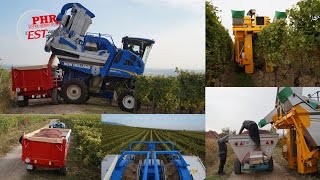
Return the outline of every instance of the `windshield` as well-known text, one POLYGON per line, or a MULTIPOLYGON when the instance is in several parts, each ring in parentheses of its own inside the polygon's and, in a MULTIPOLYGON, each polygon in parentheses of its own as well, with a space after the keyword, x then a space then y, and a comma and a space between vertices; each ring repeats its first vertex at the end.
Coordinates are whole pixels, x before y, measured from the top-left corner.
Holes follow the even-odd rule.
POLYGON ((139 45, 131 44, 130 44, 128 48, 128 50, 129 50, 135 54, 139 56, 140 56, 140 46, 139 45))
POLYGON ((146 64, 149 54, 152 48, 152 44, 151 46, 147 46, 145 49, 145 51, 143 55, 143 58, 142 59, 145 64, 146 64))

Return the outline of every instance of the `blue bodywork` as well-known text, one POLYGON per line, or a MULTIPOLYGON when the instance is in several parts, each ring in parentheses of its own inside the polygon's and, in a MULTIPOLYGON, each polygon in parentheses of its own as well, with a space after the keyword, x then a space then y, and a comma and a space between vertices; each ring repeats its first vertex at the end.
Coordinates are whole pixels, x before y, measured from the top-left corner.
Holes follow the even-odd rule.
POLYGON ((79 3, 66 3, 68 4, 65 4, 62 8, 60 13, 58 14, 56 19, 59 21, 61 21, 63 15, 66 14, 67 10, 72 8, 74 4, 78 5, 77 6, 86 10, 86 14, 90 16, 92 18, 96 17, 95 16, 93 13, 79 3))
MULTIPOLYGON (((123 49, 118 48, 114 45, 113 41, 111 36, 106 37, 100 33, 92 35, 92 34, 81 35, 74 32, 63 25, 62 22, 69 9, 71 9, 71 16, 78 12, 72 8, 76 6, 86 11, 85 14, 91 18, 95 18, 94 14, 79 3, 67 3, 62 7, 61 11, 57 16, 56 20, 61 23, 61 28, 50 36, 58 39, 57 43, 68 46, 75 51, 75 53, 65 50, 56 48, 52 46, 46 47, 46 51, 51 51, 56 55, 60 55, 58 66, 63 70, 63 75, 62 84, 70 79, 75 78, 80 79, 86 83, 89 88, 90 82, 93 78, 99 76, 103 81, 100 88, 100 92, 90 92, 91 95, 106 98, 112 98, 113 94, 112 89, 106 87, 110 82, 121 81, 127 81, 132 79, 134 75, 142 75, 145 67, 145 62, 142 60, 147 46, 153 47, 152 46, 155 42, 152 40, 141 38, 124 37, 122 42, 124 45, 123 49), (104 57, 105 52, 109 54, 104 61, 95 62, 77 61, 72 61, 69 59, 62 57, 70 57, 76 59, 80 57, 79 53, 86 55, 86 44, 96 44, 97 57, 98 56, 104 57), (140 50, 139 54, 129 50, 128 45, 133 43, 138 46, 139 46, 140 50), (72 41, 78 36, 83 40, 76 41, 72 41), (112 39, 110 41, 108 37, 112 39)), ((51 42, 48 37, 49 44, 51 42)))
POLYGON ((130 144, 129 151, 123 151, 116 165, 111 177, 111 180, 118 180, 122 179, 123 174, 128 164, 134 161, 134 155, 145 155, 146 157, 143 164, 141 165, 139 169, 142 180, 146 180, 151 179, 160 180, 161 175, 164 174, 162 164, 157 163, 158 158, 156 157, 159 155, 171 155, 171 160, 175 165, 179 174, 180 180, 191 180, 192 178, 189 171, 187 167, 189 166, 185 161, 182 156, 180 152, 174 149, 174 145, 170 142, 166 141, 165 142, 149 141, 139 142, 141 141, 135 141, 130 144), (144 144, 148 146, 148 151, 133 151, 133 146, 137 144, 144 144), (167 144, 171 146, 171 150, 159 151, 156 150, 156 146, 161 144, 167 144))

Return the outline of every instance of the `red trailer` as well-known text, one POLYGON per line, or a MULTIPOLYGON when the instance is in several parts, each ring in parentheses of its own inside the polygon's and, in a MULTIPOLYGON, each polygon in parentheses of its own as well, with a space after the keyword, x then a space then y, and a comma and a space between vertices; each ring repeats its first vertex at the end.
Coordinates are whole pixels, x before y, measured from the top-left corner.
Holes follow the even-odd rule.
POLYGON ((59 88, 61 80, 62 74, 58 72, 56 68, 49 64, 45 65, 33 66, 17 67, 13 67, 11 72, 12 84, 12 91, 16 91, 18 100, 17 102, 19 107, 28 106, 28 99, 45 98, 52 98, 52 104, 58 104, 60 97, 59 88))
POLYGON ((68 149, 70 139, 71 129, 51 128, 43 128, 23 136, 21 144, 22 144, 22 154, 21 158, 24 163, 25 161, 26 170, 29 172, 33 171, 37 168, 59 169, 59 170, 62 175, 66 175, 67 171, 67 160, 66 162, 68 149))

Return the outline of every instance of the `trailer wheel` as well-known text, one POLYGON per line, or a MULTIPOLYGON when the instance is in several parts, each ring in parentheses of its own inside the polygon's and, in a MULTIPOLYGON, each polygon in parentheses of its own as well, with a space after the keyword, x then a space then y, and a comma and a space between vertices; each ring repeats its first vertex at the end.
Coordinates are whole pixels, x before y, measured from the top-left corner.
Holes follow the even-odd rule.
POLYGON ((273 158, 272 156, 269 160, 268 164, 268 168, 267 171, 272 172, 273 170, 273 164, 274 166, 273 162, 273 158))
POLYGON ((60 168, 60 174, 64 176, 67 175, 67 166, 64 166, 60 168))
POLYGON ((58 88, 54 88, 52 91, 52 104, 57 105, 59 104, 61 98, 60 91, 59 92, 58 88))
POLYGON ((28 106, 28 99, 25 95, 24 100, 20 101, 17 101, 17 104, 19 107, 23 107, 28 106))
POLYGON ((121 93, 119 97, 118 98, 118 104, 121 110, 129 112, 133 112, 133 111, 138 109, 136 108, 140 108, 138 107, 134 107, 139 103, 135 103, 135 99, 133 95, 133 92, 129 91, 124 91, 126 92, 121 93))
POLYGON ((32 169, 29 169, 26 167, 27 172, 30 173, 34 172, 36 168, 33 166, 32 165, 32 169))
POLYGON ((234 173, 237 175, 241 174, 241 165, 240 161, 236 158, 234 160, 234 173))
POLYGON ((88 95, 88 88, 86 84, 82 81, 79 79, 68 79, 62 86, 62 96, 64 100, 68 103, 73 104, 80 104, 84 103, 88 95))

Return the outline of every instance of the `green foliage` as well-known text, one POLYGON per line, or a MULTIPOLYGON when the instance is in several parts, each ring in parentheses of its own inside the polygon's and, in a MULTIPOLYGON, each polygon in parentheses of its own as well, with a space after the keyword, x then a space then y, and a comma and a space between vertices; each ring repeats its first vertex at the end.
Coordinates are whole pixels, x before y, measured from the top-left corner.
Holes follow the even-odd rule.
POLYGON ((234 136, 236 134, 236 130, 232 130, 228 127, 226 128, 221 129, 222 133, 221 131, 221 134, 218 136, 223 137, 227 135, 233 134, 234 136))
POLYGON ((47 119, 47 117, 36 115, 30 115, 26 116, 20 115, 1 115, 0 118, 0 135, 5 134, 11 130, 12 129, 16 128, 20 129, 29 125, 32 123, 33 124, 40 122, 46 121, 47 119))
POLYGON ((1 68, 0 69, 0 100, 1 98, 0 107, 0 113, 3 113, 7 108, 10 102, 12 96, 11 85, 11 79, 10 72, 8 70, 1 68))
POLYGON ((210 2, 206 1, 206 72, 207 86, 214 86, 215 82, 219 77, 225 70, 227 63, 230 62, 233 56, 233 43, 231 38, 227 30, 222 26, 216 13, 218 11, 216 7, 213 6, 210 2))
MULTIPOLYGON (((289 14, 289 23, 283 20, 279 20, 265 28, 258 35, 257 54, 262 62, 271 63, 275 67, 287 68, 293 70, 294 74, 294 86, 300 86, 299 78, 303 75, 309 75, 312 77, 319 79, 320 75, 320 0, 301 0, 293 7, 286 12, 289 14)), ((275 71, 276 76, 277 71, 275 71)))
POLYGON ((261 60, 276 67, 288 64, 289 62, 286 61, 285 57, 287 52, 284 50, 287 48, 283 42, 285 42, 288 38, 288 27, 285 20, 281 19, 276 22, 271 24, 265 28, 258 34, 258 38, 255 49, 259 60, 261 60))
POLYGON ((175 77, 174 77, 154 76, 156 77, 152 77, 152 100, 154 109, 165 109, 166 112, 172 113, 176 111, 178 107, 178 95, 179 91, 178 82, 176 77, 175 77))
POLYGON ((155 76, 136 76, 133 83, 135 88, 134 95, 136 99, 140 101, 143 105, 152 106, 154 111, 163 111, 167 113, 174 113, 180 110, 180 112, 192 113, 197 112, 203 112, 204 108, 205 84, 205 79, 204 74, 200 73, 195 73, 181 70, 177 70, 178 75, 177 77, 155 76))
POLYGON ((103 157, 103 155, 101 152, 101 119, 100 115, 81 115, 83 116, 75 115, 70 115, 66 116, 62 116, 61 121, 65 122, 67 124, 68 128, 71 128, 73 132, 74 136, 74 140, 77 145, 78 145, 77 152, 79 156, 80 159, 82 159, 84 164, 88 166, 94 165, 98 165, 103 157))
POLYGON ((180 105, 181 105, 180 109, 183 109, 188 110, 189 113, 200 112, 204 110, 205 102, 205 88, 206 84, 204 74, 200 74, 184 71, 178 70, 178 72, 179 76, 178 76, 180 92, 179 96, 180 98, 180 105))

